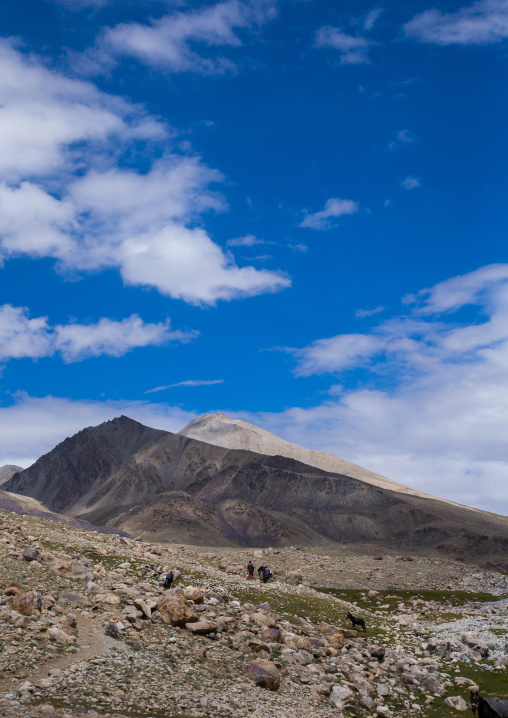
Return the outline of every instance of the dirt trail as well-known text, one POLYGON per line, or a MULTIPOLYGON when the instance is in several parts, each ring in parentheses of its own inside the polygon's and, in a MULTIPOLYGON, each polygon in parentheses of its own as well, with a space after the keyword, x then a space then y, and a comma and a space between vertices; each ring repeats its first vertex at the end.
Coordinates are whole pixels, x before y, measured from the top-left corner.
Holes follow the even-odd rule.
POLYGON ((64 670, 81 661, 103 656, 113 652, 122 652, 128 650, 127 646, 121 641, 117 641, 101 632, 91 618, 75 613, 78 631, 78 638, 77 653, 58 654, 53 657, 49 657, 34 667, 24 672, 22 677, 11 677, 0 679, 0 693, 17 690, 21 684, 27 681, 34 683, 49 676, 49 671, 53 669, 64 670))

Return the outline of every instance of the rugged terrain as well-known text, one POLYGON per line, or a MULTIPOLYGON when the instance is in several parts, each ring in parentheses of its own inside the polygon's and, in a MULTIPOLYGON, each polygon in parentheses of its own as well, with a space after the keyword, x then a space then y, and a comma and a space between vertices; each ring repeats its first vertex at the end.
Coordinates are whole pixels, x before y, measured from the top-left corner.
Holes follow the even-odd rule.
POLYGON ((332 716, 448 718, 466 709, 470 687, 478 685, 484 694, 508 696, 506 631, 508 627, 508 583, 505 575, 445 560, 414 558, 395 553, 365 554, 351 546, 332 552, 314 548, 224 549, 162 545, 65 526, 35 517, 14 515, 0 511, 0 646, 0 716, 11 718, 169 718, 245 718, 299 718, 303 712, 322 718, 332 716), (246 579, 245 563, 250 558, 273 569, 274 577, 267 585, 246 579), (168 592, 159 587, 157 575, 172 568, 178 580, 168 592), (349 611, 366 621, 366 633, 353 631, 345 615, 349 611))
POLYGON ((352 477, 323 470, 283 456, 262 455, 251 451, 218 446, 181 435, 153 430, 124 417, 87 429, 63 442, 29 468, 14 475, 3 487, 8 491, 31 497, 46 504, 50 510, 159 541, 182 541, 193 544, 233 546, 286 546, 295 544, 330 546, 352 542, 370 544, 375 551, 399 548, 427 555, 439 553, 496 567, 507 565, 508 518, 429 498, 393 491, 352 477))

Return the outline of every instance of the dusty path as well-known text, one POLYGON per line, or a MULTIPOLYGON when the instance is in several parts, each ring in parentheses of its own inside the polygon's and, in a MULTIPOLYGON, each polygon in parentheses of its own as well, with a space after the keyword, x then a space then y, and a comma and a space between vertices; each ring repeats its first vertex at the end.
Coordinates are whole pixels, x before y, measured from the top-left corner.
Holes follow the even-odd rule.
POLYGON ((106 656, 114 652, 123 652, 128 650, 127 646, 122 642, 105 635, 102 631, 102 626, 99 628, 90 617, 75 612, 78 632, 77 652, 73 653, 56 654, 45 658, 36 666, 26 671, 18 672, 17 676, 0 679, 0 693, 17 690, 21 684, 27 681, 35 683, 49 676, 49 671, 54 669, 65 670, 77 663, 99 657, 106 656))

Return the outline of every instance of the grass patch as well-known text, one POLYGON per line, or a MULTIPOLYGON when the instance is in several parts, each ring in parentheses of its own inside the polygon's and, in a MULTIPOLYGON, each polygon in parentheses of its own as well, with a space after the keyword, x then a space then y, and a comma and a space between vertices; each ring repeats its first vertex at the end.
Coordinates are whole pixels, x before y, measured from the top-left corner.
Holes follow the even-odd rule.
MULTIPOLYGON (((325 596, 312 596, 282 592, 262 590, 250 588, 235 588, 235 598, 244 603, 248 602, 256 605, 267 601, 270 605, 271 609, 292 623, 296 623, 299 617, 309 618, 314 623, 326 622, 341 628, 351 628, 351 623, 345 618, 350 606, 345 606, 325 596)), ((366 620, 367 626, 366 636, 386 640, 386 630, 379 625, 379 620, 370 615, 366 620)), ((364 635, 360 630, 359 636, 364 635)))
POLYGON ((407 605, 411 601, 415 599, 421 599, 425 601, 433 601, 441 603, 449 602, 454 607, 461 607, 469 603, 478 603, 495 602, 507 597, 508 594, 497 596, 490 593, 482 592, 471 593, 466 591, 426 590, 411 591, 406 589, 402 590, 391 589, 378 591, 377 596, 367 599, 365 590, 355 589, 341 589, 313 586, 314 590, 347 601, 367 610, 376 610, 379 606, 388 604, 390 608, 394 608, 401 602, 407 605))

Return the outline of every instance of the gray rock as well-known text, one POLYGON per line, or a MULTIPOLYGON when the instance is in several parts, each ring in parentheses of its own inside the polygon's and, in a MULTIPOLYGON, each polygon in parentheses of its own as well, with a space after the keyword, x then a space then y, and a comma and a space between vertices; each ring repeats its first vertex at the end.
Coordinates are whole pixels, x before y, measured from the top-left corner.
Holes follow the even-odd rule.
POLYGON ((22 555, 24 560, 28 562, 36 561, 40 561, 41 557, 40 553, 37 548, 33 547, 29 547, 24 550, 22 555))
POLYGON ((455 710, 464 711, 468 708, 466 701, 460 696, 449 696, 444 701, 443 705, 447 707, 454 708, 455 710))
POLYGON ((446 690, 440 678, 437 674, 431 673, 427 677, 422 684, 423 688, 429 692, 441 697, 446 694, 446 690))

